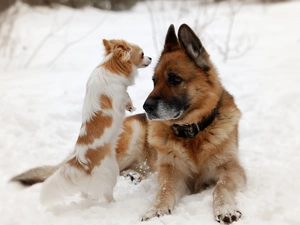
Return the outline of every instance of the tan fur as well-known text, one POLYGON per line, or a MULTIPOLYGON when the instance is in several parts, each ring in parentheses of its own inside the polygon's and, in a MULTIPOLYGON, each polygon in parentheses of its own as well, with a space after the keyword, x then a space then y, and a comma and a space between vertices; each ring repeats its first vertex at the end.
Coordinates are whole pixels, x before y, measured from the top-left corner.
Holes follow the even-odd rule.
MULTIPOLYGON (((88 173, 86 174, 90 174, 91 171, 90 168, 87 170, 85 170, 82 166, 82 164, 78 161, 76 157, 74 157, 70 159, 65 163, 69 165, 70 165, 70 166, 82 171, 88 173)), ((69 178, 70 182, 71 181, 73 180, 69 178)))
MULTIPOLYGON (((97 111, 90 121, 85 123, 84 125, 86 126, 85 130, 85 134, 81 136, 78 136, 77 142, 76 144, 84 145, 91 144, 93 143, 95 139, 99 138, 103 135, 105 128, 107 128, 111 126, 112 122, 112 117, 104 114, 102 111, 97 111), (98 125, 101 124, 101 126, 98 125)), ((107 103, 108 102, 104 103, 107 104, 107 103)))
POLYGON ((100 98, 101 108, 105 110, 109 109, 113 109, 112 103, 112 99, 109 97, 103 94, 100 96, 100 98))
POLYGON ((119 158, 123 158, 125 156, 121 156, 123 155, 127 152, 126 151, 128 148, 132 139, 133 129, 130 125, 131 120, 127 120, 123 122, 124 129, 120 136, 120 140, 118 142, 117 155, 119 158))
POLYGON ((123 122, 124 130, 121 134, 117 146, 116 150, 118 163, 121 171, 134 170, 141 174, 146 176, 148 174, 152 171, 155 171, 156 164, 154 160, 152 160, 156 158, 156 151, 151 151, 149 145, 147 141, 147 120, 145 114, 139 114, 134 116, 125 118, 124 123, 123 122))
POLYGON ((140 62, 144 57, 142 53, 143 53, 142 49, 141 49, 137 46, 132 44, 130 45, 131 49, 131 61, 135 64, 139 64, 140 62))
POLYGON ((105 145, 98 147, 95 149, 91 149, 87 150, 86 154, 85 155, 89 162, 89 167, 91 172, 92 171, 94 167, 99 166, 101 161, 102 160, 107 156, 111 156, 111 148, 112 148, 110 144, 108 143, 105 144, 105 145))

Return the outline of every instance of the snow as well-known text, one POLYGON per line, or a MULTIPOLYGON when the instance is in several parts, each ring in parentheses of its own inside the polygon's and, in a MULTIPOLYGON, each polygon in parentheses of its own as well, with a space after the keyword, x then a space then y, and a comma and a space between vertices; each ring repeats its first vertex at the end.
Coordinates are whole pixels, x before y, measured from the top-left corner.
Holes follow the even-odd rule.
POLYGON ((150 68, 140 69, 136 85, 129 89, 134 104, 138 112, 143 112, 142 105, 152 87, 151 75, 163 44, 165 33, 170 23, 174 23, 176 30, 183 21, 193 27, 197 22, 201 24, 216 11, 216 15, 200 34, 201 39, 218 69, 224 85, 235 97, 237 103, 243 114, 239 128, 240 148, 240 159, 247 173, 248 183, 244 190, 238 193, 236 198, 239 210, 244 214, 237 224, 246 225, 273 225, 300 224, 300 127, 300 73, 299 55, 300 49, 300 2, 294 1, 272 4, 255 4, 243 5, 235 18, 231 38, 231 48, 250 46, 250 50, 241 56, 232 51, 230 57, 236 58, 223 63, 223 57, 219 52, 225 44, 231 9, 228 4, 222 3, 218 8, 211 6, 203 9, 187 3, 155 2, 147 1, 136 6, 132 11, 115 13, 89 8, 78 10, 62 7, 51 9, 42 7, 32 8, 19 4, 19 13, 14 25, 11 43, 16 51, 12 58, 8 50, 0 49, 0 194, 0 225, 33 224, 104 224, 108 225, 123 224, 168 224, 173 225, 216 224, 212 211, 212 188, 196 194, 183 197, 170 215, 140 223, 141 217, 154 200, 157 188, 156 173, 136 185, 132 184, 129 178, 119 177, 115 191, 116 202, 110 203, 79 202, 47 209, 40 205, 39 199, 40 184, 27 188, 8 182, 11 177, 30 168, 61 162, 74 146, 81 125, 81 111, 85 89, 85 84, 92 70, 103 59, 102 39, 121 38, 140 45, 146 54, 154 58, 150 68), (155 18, 155 23, 151 22, 150 18, 155 18))

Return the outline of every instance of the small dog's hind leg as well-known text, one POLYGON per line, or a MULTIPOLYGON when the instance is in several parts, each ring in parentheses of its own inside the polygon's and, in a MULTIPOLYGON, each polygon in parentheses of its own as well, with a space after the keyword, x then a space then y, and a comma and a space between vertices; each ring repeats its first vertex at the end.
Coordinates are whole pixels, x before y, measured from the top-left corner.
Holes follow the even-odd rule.
POLYGON ((82 198, 84 199, 88 199, 89 197, 90 196, 86 193, 82 191, 81 190, 81 194, 80 192, 82 198))
POLYGON ((112 191, 111 193, 108 193, 104 194, 104 198, 110 203, 111 202, 116 202, 116 201, 113 196, 113 195, 112 191))

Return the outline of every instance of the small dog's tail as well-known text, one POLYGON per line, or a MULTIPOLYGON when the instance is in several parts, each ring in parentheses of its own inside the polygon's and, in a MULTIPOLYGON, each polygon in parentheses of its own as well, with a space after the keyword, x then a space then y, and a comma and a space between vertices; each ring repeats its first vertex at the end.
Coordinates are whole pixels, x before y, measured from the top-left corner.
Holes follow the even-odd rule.
POLYGON ((65 164, 60 168, 51 176, 43 183, 40 194, 40 202, 44 205, 49 205, 59 201, 63 201, 64 197, 69 196, 80 190, 80 181, 81 183, 84 175, 84 172, 74 167, 67 164, 65 164))
POLYGON ((34 184, 43 182, 49 177, 63 165, 61 164, 57 164, 59 165, 50 166, 46 166, 38 167, 31 169, 12 178, 11 179, 10 181, 14 182, 18 182, 26 186, 29 186, 34 185, 34 184))

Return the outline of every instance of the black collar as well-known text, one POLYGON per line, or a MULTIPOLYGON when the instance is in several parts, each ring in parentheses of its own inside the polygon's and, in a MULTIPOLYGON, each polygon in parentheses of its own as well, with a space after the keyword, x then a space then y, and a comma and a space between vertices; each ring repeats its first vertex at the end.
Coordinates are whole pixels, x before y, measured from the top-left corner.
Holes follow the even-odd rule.
POLYGON ((212 123, 218 113, 218 107, 212 110, 212 111, 207 117, 203 118, 200 122, 196 123, 188 124, 174 124, 173 123, 172 128, 174 132, 177 137, 192 138, 196 136, 200 131, 202 131, 208 126, 212 123))

